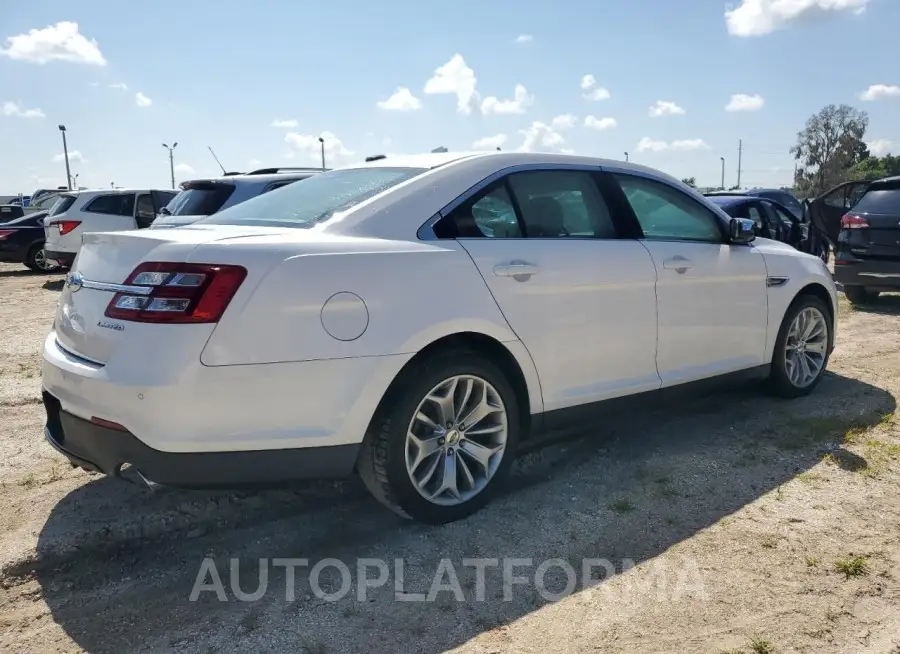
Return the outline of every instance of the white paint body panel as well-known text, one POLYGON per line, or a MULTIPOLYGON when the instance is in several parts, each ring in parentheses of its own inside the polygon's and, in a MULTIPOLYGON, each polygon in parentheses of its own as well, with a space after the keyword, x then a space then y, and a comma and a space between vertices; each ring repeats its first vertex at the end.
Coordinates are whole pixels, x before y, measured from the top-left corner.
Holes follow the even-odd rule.
MULTIPOLYGON (((120 423, 153 448, 176 453, 296 448, 361 442, 374 410, 401 369, 419 351, 442 337, 469 331, 495 340, 508 350, 523 373, 532 414, 577 405, 767 363, 785 310, 802 286, 819 283, 837 300, 831 276, 819 259, 763 239, 751 246, 702 246, 641 241, 419 240, 417 230, 446 205, 490 175, 520 164, 603 166, 601 160, 557 155, 494 153, 451 161, 309 229, 207 225, 87 234, 74 268, 88 280, 120 284, 139 263, 147 261, 235 264, 246 267, 248 274, 218 325, 163 325, 123 322, 111 329, 101 325, 111 294, 97 289, 63 290, 55 323, 44 347, 44 386, 71 413, 89 419, 94 416, 120 423), (492 275, 493 265, 515 259, 533 261, 541 270, 527 282, 492 275), (676 254, 692 259, 696 267, 682 276, 659 263, 676 254), (323 328, 323 306, 337 294, 352 294, 362 300, 331 306, 325 319, 340 339, 323 328), (766 274, 790 278, 784 286, 766 289, 766 274)), ((417 165, 395 159, 370 165, 417 165)))

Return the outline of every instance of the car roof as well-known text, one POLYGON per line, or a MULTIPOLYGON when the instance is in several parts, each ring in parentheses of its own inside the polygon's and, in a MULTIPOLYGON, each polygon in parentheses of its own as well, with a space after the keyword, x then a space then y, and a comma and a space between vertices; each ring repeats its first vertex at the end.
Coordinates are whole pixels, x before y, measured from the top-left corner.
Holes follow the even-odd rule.
POLYGON ((99 189, 88 189, 65 191, 59 191, 60 195, 84 196, 95 195, 108 195, 132 193, 147 192, 158 192, 177 193, 177 189, 163 188, 120 188, 99 189))
POLYGON ((739 194, 715 194, 704 196, 709 200, 717 204, 725 206, 742 202, 752 202, 758 200, 757 197, 739 194))
MULTIPOLYGON (((323 172, 321 168, 286 168, 281 170, 284 172, 265 172, 256 171, 248 173, 239 173, 216 176, 194 178, 189 180, 185 180, 186 183, 209 182, 213 182, 251 184, 265 184, 275 181, 285 180, 285 181, 305 179, 310 176, 323 172)), ((261 171, 271 170, 269 169, 261 169, 261 171)))

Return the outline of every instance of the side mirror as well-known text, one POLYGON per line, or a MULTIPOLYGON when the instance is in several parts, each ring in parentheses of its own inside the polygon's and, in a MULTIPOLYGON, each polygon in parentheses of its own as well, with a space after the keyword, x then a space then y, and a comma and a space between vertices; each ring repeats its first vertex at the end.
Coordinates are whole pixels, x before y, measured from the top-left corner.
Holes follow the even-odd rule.
POLYGON ((752 242, 755 238, 755 224, 753 220, 741 218, 731 218, 729 225, 729 241, 734 244, 746 244, 752 242))

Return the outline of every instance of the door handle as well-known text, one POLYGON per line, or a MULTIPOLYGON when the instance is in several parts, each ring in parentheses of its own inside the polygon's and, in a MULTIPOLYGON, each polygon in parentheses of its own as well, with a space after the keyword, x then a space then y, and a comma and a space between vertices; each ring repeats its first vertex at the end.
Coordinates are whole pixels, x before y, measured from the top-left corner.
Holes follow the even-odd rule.
POLYGON ((500 277, 512 277, 519 281, 524 281, 529 278, 540 270, 538 266, 534 264, 522 261, 515 261, 494 266, 493 271, 494 275, 500 277))
POLYGON ((663 263, 664 268, 670 270, 675 270, 677 273, 682 274, 694 267, 694 263, 690 260, 681 256, 675 256, 665 260, 663 263))

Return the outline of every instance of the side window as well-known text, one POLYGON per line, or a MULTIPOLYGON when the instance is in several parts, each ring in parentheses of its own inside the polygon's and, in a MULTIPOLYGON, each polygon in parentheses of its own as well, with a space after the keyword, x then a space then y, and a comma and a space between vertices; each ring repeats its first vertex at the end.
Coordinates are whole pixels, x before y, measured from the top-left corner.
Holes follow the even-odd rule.
POLYGON ((847 194, 848 186, 842 186, 825 196, 824 201, 829 206, 841 209, 847 209, 847 194))
POLYGON ((868 183, 861 183, 859 184, 855 184, 850 187, 848 194, 847 204, 846 208, 851 209, 857 204, 868 189, 869 185, 868 183))
POLYGON ((470 238, 474 237, 501 238, 518 238, 522 236, 515 210, 504 183, 494 183, 486 190, 462 204, 450 213, 435 226, 435 233, 440 238, 470 238))
POLYGON ((754 221, 757 230, 762 231, 765 225, 765 217, 757 204, 753 204, 746 205, 746 217, 754 221))
POLYGON ((86 205, 83 211, 97 213, 132 217, 134 214, 135 198, 134 194, 114 194, 97 196, 86 205))
POLYGON ((630 175, 619 174, 615 176, 620 185, 640 224, 647 240, 674 240, 719 243, 723 242, 723 235, 715 214, 682 192, 664 183, 630 175))
POLYGON ((594 238, 616 238, 616 231, 608 208, 600 193, 593 175, 586 171, 564 171, 550 170, 515 173, 509 176, 509 183, 521 212, 526 236, 534 238, 583 237, 594 238))
POLYGON ((152 223, 156 216, 152 198, 150 194, 142 194, 137 197, 135 217, 138 228, 146 228, 152 223))
POLYGON ((267 193, 269 192, 287 185, 291 183, 296 180, 289 180, 291 181, 277 182, 273 183, 264 189, 262 193, 267 193))

